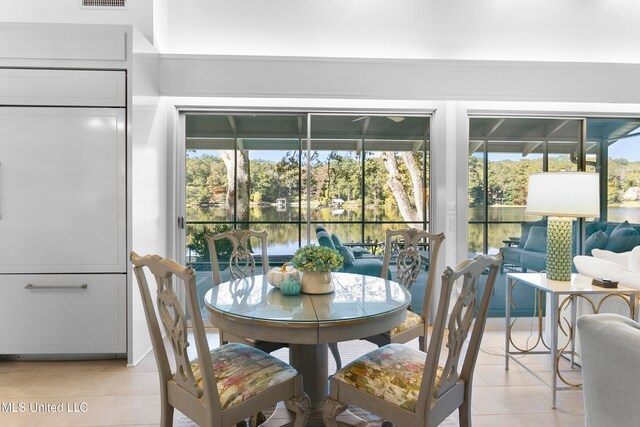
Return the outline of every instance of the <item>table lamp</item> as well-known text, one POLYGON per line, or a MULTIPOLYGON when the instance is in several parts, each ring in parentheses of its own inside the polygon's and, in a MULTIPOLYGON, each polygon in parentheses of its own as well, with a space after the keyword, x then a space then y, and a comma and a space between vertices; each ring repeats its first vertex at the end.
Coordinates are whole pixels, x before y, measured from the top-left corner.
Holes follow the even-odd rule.
POLYGON ((529 175, 527 206, 525 211, 526 215, 537 215, 548 216, 547 231, 547 249, 546 268, 547 278, 552 280, 567 281, 571 278, 572 244, 572 224, 573 218, 582 217, 599 218, 599 174, 584 172, 544 172, 529 175))

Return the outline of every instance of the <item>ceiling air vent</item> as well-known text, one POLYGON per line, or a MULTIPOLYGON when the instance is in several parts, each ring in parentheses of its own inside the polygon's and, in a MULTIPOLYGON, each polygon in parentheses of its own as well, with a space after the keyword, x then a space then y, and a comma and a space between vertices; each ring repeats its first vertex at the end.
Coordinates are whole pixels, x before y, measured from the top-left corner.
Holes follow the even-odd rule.
POLYGON ((106 8, 113 7, 126 7, 126 0, 81 0, 81 5, 84 7, 98 7, 103 8, 108 7, 106 8))

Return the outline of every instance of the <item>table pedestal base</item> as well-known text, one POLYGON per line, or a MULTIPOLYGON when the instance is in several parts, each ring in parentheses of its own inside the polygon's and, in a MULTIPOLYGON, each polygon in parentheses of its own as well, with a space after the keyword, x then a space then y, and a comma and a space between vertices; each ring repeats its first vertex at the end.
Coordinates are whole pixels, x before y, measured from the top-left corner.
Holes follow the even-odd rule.
POLYGON ((307 345, 305 344, 290 344, 289 349, 289 363, 303 376, 303 384, 304 390, 310 398, 312 407, 321 406, 328 394, 328 343, 307 345))
MULTIPOLYGON (((261 427, 290 427, 294 425, 294 416, 285 408, 283 404, 279 404, 276 408, 273 414, 261 427)), ((338 425, 342 427, 348 426, 361 427, 366 427, 370 424, 365 420, 356 416, 348 410, 347 410, 340 414, 337 418, 338 425)), ((312 408, 310 415, 305 427, 324 427, 322 416, 322 406, 312 408)))
MULTIPOLYGON (((311 412, 307 426, 323 426, 322 417, 322 406, 328 394, 328 343, 307 345, 303 344, 290 344, 289 349, 289 362, 303 377, 303 384, 304 390, 310 398, 311 402, 311 412)), ((339 426, 354 426, 363 427, 369 425, 366 421, 360 418, 348 411, 346 411, 337 418, 339 426)), ((272 418, 277 419, 284 418, 284 414, 280 415, 283 412, 288 413, 285 407, 280 405, 276 408, 276 412, 272 418)), ((273 424, 267 423, 269 427, 289 424, 273 424)))

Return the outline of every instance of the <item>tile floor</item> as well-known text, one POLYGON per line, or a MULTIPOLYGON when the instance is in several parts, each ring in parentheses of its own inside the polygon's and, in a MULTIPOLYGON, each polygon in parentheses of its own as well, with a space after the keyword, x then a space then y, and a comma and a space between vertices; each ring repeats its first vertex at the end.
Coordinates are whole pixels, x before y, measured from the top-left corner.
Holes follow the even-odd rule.
MULTIPOLYGON (((0 361, 0 426, 151 426, 159 423, 159 403, 158 380, 153 354, 149 354, 137 367, 127 368, 124 360, 47 362, 25 361, 0 361), (31 412, 29 404, 63 404, 63 412, 31 412), (20 413, 20 403, 25 405, 25 411, 20 413)), ((584 426, 582 391, 559 391, 557 409, 550 408, 550 389, 530 373, 513 363, 509 371, 504 371, 504 332, 492 331, 490 324, 482 342, 482 351, 477 362, 472 403, 474 427, 523 427, 528 426, 563 427, 584 426)), ((544 378, 550 377, 549 356, 531 355, 521 359, 525 364, 544 378)), ((371 343, 361 341, 340 344, 343 361, 347 361, 375 347, 371 343)), ((194 426, 186 417, 176 412, 175 426, 194 426)), ((213 346, 218 343, 217 334, 211 333, 208 337, 213 346)), ((523 342, 529 336, 529 332, 520 332, 517 339, 523 342)), ((273 354, 287 360, 286 348, 273 354)), ((330 372, 334 371, 333 360, 330 356, 330 372)), ((417 349, 417 340, 409 344, 417 349)))

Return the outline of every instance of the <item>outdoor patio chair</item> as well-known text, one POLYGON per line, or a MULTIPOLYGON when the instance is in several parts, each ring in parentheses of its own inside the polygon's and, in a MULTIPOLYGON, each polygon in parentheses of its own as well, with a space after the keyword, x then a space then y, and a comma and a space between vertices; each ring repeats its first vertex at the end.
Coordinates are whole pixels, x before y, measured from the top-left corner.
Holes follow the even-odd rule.
POLYGON ((412 349, 402 344, 390 344, 375 350, 355 360, 336 373, 331 380, 329 396, 323 407, 323 416, 326 426, 337 427, 336 417, 347 409, 348 405, 353 405, 371 412, 396 425, 407 426, 437 426, 458 408, 460 425, 466 427, 471 426, 471 399, 473 374, 486 321, 489 301, 502 258, 479 255, 472 260, 465 260, 453 270, 447 266, 442 276, 441 292, 433 331, 427 353, 412 349), (473 319, 476 311, 479 278, 488 267, 489 271, 474 324, 473 319), (447 315, 452 292, 458 279, 462 281, 459 295, 447 321, 447 315), (444 365, 439 363, 445 331, 448 335, 446 349, 448 353, 444 365), (469 331, 471 333, 464 359, 460 360, 469 331))
POLYGON ((207 340, 196 289, 195 270, 156 255, 139 256, 132 251, 131 260, 140 291, 160 378, 161 426, 172 426, 174 407, 201 426, 234 426, 283 400, 289 417, 295 420, 295 427, 304 427, 308 414, 309 398, 303 391, 302 377, 294 368, 262 351, 239 343, 229 344, 210 350, 207 340), (188 351, 189 343, 186 314, 180 299, 175 292, 181 281, 186 293, 186 307, 190 312, 197 357, 189 361, 188 351), (160 318, 175 360, 176 371, 172 373, 158 319, 160 318), (157 288, 157 312, 154 306, 144 267, 155 277, 157 288))

